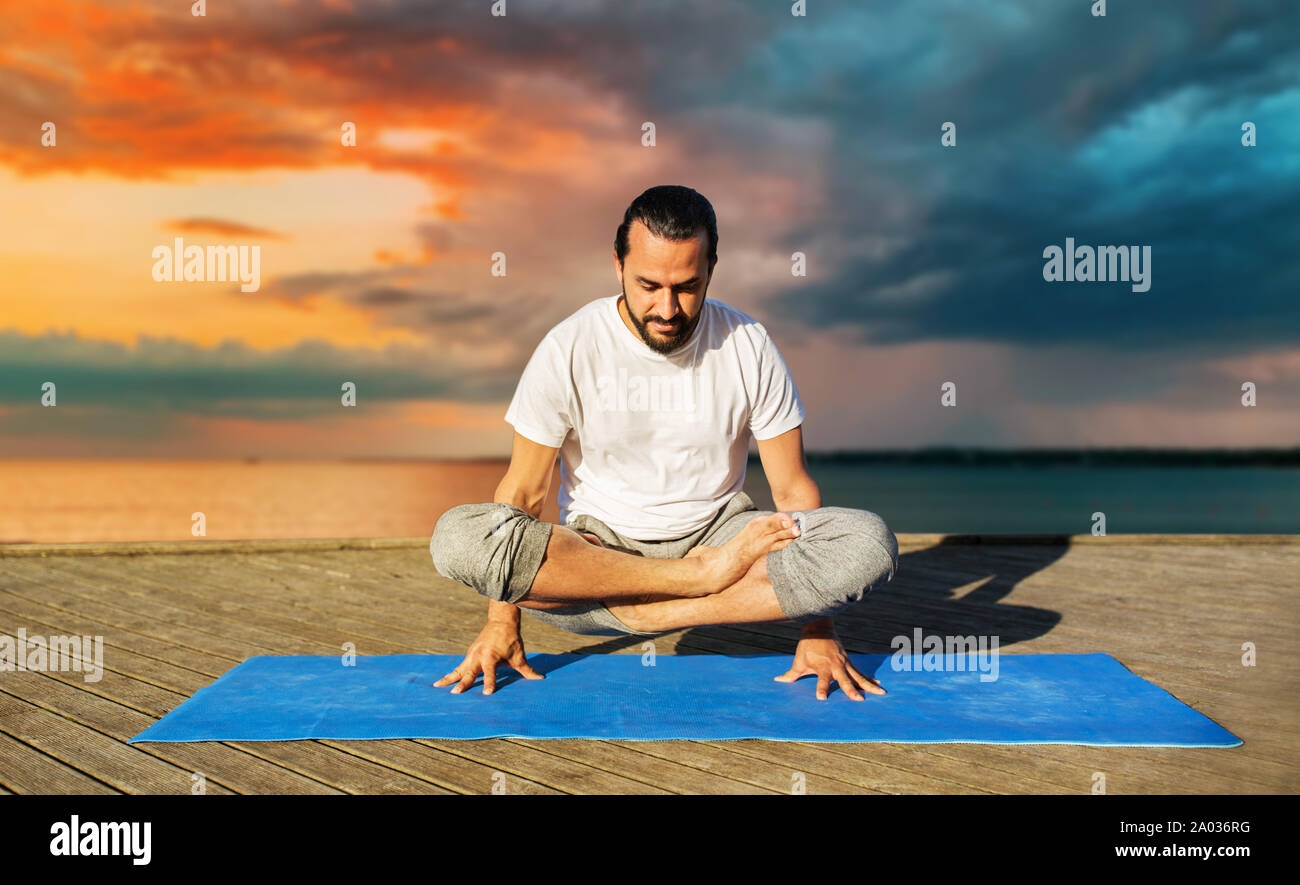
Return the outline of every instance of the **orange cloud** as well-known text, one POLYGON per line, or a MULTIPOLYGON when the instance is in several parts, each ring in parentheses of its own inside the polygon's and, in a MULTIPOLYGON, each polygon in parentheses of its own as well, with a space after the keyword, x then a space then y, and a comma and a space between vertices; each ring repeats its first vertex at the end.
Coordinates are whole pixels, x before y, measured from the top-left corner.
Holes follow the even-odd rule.
POLYGON ((181 233, 200 234, 209 234, 233 238, 288 239, 285 235, 266 229, 214 218, 189 218, 169 221, 163 224, 164 229, 181 233))
POLYGON ((132 3, 104 5, 74 0, 45 0, 38 4, 0 0, 9 33, 0 55, 0 76, 13 79, 27 106, 9 112, 0 133, 0 162, 29 177, 55 171, 103 172, 129 180, 178 180, 200 172, 322 168, 343 164, 417 175, 438 195, 425 210, 445 220, 464 220, 463 197, 497 169, 513 171, 555 169, 590 151, 587 135, 554 106, 570 106, 575 95, 552 96, 520 72, 538 63, 522 55, 514 65, 499 65, 498 50, 483 40, 456 38, 432 29, 376 41, 373 29, 346 26, 364 14, 344 0, 310 6, 296 5, 288 18, 254 3, 235 14, 212 5, 202 20, 190 15, 189 4, 132 3), (442 133, 425 145, 384 135, 402 131, 442 133), (57 148, 40 145, 40 125, 47 120, 57 125, 57 148), (357 125, 357 146, 343 146, 340 136, 345 121, 357 125), (499 97, 506 89, 518 98, 504 107, 499 97))

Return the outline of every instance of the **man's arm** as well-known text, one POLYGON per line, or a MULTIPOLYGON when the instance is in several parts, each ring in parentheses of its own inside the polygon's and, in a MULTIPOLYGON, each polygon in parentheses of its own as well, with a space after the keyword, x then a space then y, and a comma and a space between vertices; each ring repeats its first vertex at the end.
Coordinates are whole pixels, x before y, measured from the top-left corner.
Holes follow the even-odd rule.
MULTIPOLYGON (((513 505, 539 519, 550 489, 557 449, 539 444, 515 432, 511 458, 506 474, 495 491, 493 502, 513 505)), ((488 620, 520 625, 521 615, 517 605, 489 599, 488 620)))
MULTIPOLYGON (((776 510, 786 513, 819 508, 821 504, 820 491, 808 471, 802 437, 802 425, 773 438, 757 441, 760 459, 772 493, 776 510)), ((834 637, 833 618, 826 618, 803 625, 803 636, 834 637)))
POLYGON ((549 491, 558 449, 537 443, 515 432, 511 459, 506 473, 495 491, 494 503, 506 503, 521 508, 535 518, 539 518, 549 491))
MULTIPOLYGON (((456 682, 451 693, 460 693, 472 686, 479 672, 484 674, 484 694, 494 693, 497 665, 505 664, 529 679, 545 678, 528 664, 521 634, 521 613, 516 605, 490 599, 487 623, 469 649, 463 662, 451 673, 434 683, 437 688, 456 682)), ((539 518, 550 488, 557 448, 544 446, 530 440, 516 432, 509 467, 494 495, 494 502, 517 506, 535 518, 539 518)))
POLYGON ((757 442, 761 462, 772 493, 777 511, 788 512, 819 508, 821 504, 820 491, 808 472, 802 438, 802 426, 800 425, 778 436, 757 442))
MULTIPOLYGON (((861 675, 851 665, 835 631, 833 618, 828 617, 802 625, 800 641, 796 650, 794 664, 789 671, 775 679, 787 682, 812 674, 818 676, 817 699, 827 699, 830 681, 835 680, 847 695, 856 700, 863 700, 857 686, 879 695, 885 692, 875 681, 861 675)), ((776 509, 785 513, 822 507, 819 489, 808 472, 802 437, 802 427, 798 426, 778 436, 757 442, 761 462, 772 493, 776 509)))

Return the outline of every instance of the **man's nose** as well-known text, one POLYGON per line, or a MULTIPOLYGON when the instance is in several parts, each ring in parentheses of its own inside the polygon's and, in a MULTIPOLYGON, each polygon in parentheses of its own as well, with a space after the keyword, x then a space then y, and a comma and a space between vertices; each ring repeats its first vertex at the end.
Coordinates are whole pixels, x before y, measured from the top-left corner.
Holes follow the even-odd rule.
POLYGON ((657 300, 655 308, 655 315, 661 319, 667 321, 674 319, 680 311, 680 306, 678 298, 675 292, 670 292, 662 296, 657 300))

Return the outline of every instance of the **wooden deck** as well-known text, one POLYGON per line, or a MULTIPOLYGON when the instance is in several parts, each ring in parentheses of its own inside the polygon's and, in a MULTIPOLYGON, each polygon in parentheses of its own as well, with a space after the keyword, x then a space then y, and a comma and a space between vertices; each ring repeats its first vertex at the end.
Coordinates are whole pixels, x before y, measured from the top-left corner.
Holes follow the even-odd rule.
MULTIPOLYGON (((1008 539, 903 535, 900 571, 894 582, 837 620, 850 652, 889 653, 891 637, 900 633, 997 634, 1005 653, 1104 651, 1240 736, 1245 744, 1233 749, 1152 749, 1031 746, 511 740, 459 741, 320 741, 128 745, 126 741, 248 656, 270 654, 339 654, 343 642, 356 642, 359 654, 463 653, 482 623, 486 603, 472 592, 435 575, 423 540, 0 546, 0 634, 103 635, 105 672, 101 681, 87 684, 80 673, 0 672, 0 789, 15 793, 189 793, 195 771, 204 775, 207 793, 490 793, 503 774, 507 793, 789 793, 795 773, 802 773, 808 793, 1087 793, 1102 771, 1108 793, 1294 793, 1300 790, 1300 536, 1138 536, 1008 539), (1255 643, 1258 666, 1242 666, 1242 644, 1255 643)), ((659 654, 791 652, 797 633, 790 624, 688 629, 656 640, 659 654)), ((525 617, 525 638, 529 652, 641 653, 638 640, 572 636, 525 617)))

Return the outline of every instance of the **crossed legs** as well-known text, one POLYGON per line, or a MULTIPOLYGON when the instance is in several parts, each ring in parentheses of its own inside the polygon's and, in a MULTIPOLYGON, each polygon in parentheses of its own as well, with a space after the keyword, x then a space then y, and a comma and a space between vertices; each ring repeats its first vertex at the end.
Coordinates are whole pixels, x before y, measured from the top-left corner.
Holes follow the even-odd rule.
MULTIPOLYGON (((511 505, 463 505, 447 512, 439 521, 430 545, 435 566, 443 575, 466 584, 488 598, 512 603, 539 613, 553 609, 605 611, 632 632, 661 632, 693 626, 784 620, 807 621, 828 616, 893 578, 898 562, 897 541, 876 513, 828 506, 803 513, 801 530, 787 514, 747 511, 735 515, 682 558, 645 556, 601 546, 597 538, 564 526, 540 522, 511 505)), ((568 628, 566 613, 559 624, 568 628)), ((575 626, 575 632, 596 632, 575 626)))
MULTIPOLYGON (((629 600, 621 603, 607 602, 606 606, 616 618, 634 630, 642 632, 666 632, 688 627, 778 621, 785 617, 769 576, 766 556, 759 556, 741 578, 718 593, 696 598, 646 598, 629 600)), ((688 556, 707 548, 697 547, 688 556)))
POLYGON ((691 598, 709 596, 734 585, 747 576, 754 564, 768 553, 782 548, 798 536, 799 530, 789 515, 777 513, 751 520, 735 537, 720 546, 698 546, 682 559, 645 557, 606 548, 592 535, 586 536, 565 526, 553 526, 544 557, 527 593, 515 603, 523 607, 544 608, 584 601, 621 602, 640 601, 649 594, 659 598, 691 598))

